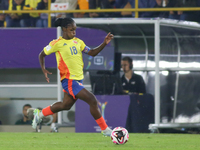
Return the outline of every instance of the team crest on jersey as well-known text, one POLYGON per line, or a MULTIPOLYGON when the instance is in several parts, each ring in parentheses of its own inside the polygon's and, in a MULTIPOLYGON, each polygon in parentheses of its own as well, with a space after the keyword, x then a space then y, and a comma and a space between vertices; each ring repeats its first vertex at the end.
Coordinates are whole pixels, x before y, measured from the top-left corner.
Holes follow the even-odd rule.
POLYGON ((76 41, 72 41, 76 44, 79 42, 76 41))

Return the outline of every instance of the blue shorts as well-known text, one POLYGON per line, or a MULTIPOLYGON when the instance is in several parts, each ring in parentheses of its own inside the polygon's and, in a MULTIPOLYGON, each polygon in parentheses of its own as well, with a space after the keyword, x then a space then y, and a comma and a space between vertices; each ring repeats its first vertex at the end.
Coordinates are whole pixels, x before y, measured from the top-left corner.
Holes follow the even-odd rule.
POLYGON ((73 96, 74 100, 75 99, 77 98, 75 97, 84 87, 82 84, 83 80, 76 80, 68 79, 64 79, 60 82, 62 83, 63 91, 67 93, 72 96, 73 96))

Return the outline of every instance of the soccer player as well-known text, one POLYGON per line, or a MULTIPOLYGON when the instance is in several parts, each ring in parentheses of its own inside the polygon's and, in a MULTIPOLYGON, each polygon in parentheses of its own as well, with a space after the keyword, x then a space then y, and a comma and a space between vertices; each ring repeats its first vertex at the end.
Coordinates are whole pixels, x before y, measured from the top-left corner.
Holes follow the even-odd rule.
POLYGON ((91 56, 95 56, 114 38, 113 34, 108 33, 104 40, 100 45, 93 49, 86 46, 84 42, 80 39, 75 37, 76 33, 76 25, 75 21, 71 18, 58 18, 55 22, 55 27, 61 26, 63 32, 63 36, 57 39, 52 41, 43 49, 39 55, 39 61, 43 72, 47 82, 49 82, 49 78, 48 75, 52 73, 45 69, 45 57, 51 53, 55 53, 57 62, 57 65, 60 72, 61 81, 64 93, 64 97, 62 102, 57 102, 45 108, 41 111, 37 109, 34 110, 34 117, 32 127, 36 130, 37 124, 41 122, 43 117, 46 116, 51 115, 60 111, 65 110, 69 110, 73 106, 77 99, 80 99, 86 102, 90 107, 90 112, 93 117, 102 130, 102 134, 106 136, 111 136, 111 130, 106 123, 99 110, 96 97, 90 92, 84 88, 82 84, 83 76, 83 63, 82 52, 83 52, 91 56))

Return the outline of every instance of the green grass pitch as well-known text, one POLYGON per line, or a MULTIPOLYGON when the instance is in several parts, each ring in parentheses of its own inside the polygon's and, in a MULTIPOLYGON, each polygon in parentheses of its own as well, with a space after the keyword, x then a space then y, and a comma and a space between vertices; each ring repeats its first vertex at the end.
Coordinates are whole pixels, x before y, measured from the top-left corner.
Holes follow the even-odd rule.
POLYGON ((200 150, 200 135, 196 134, 137 134, 133 133, 129 134, 130 137, 128 142, 123 145, 116 145, 112 143, 110 137, 105 137, 98 133, 30 133, 20 132, 22 133, 0 132, 0 150, 200 150))

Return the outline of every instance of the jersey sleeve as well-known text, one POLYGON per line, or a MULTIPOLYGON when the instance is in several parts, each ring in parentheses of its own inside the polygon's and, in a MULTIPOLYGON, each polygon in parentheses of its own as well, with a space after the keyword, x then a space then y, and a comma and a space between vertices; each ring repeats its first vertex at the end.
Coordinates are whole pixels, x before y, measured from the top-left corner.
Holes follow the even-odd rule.
POLYGON ((44 46, 44 50, 43 48, 45 54, 48 55, 49 55, 58 51, 59 50, 58 45, 57 43, 56 45, 57 41, 58 40, 55 40, 51 41, 45 48, 44 46))

